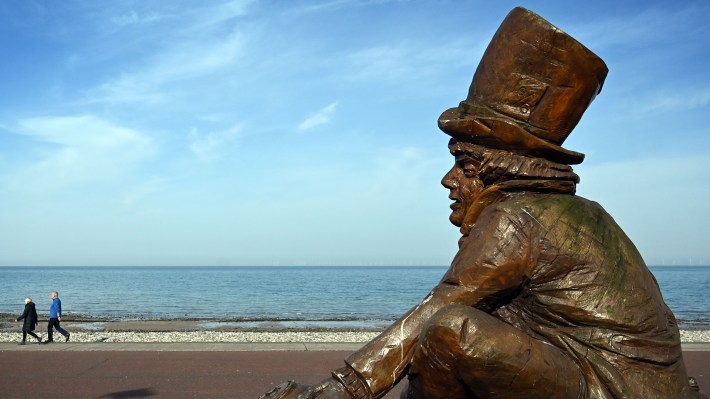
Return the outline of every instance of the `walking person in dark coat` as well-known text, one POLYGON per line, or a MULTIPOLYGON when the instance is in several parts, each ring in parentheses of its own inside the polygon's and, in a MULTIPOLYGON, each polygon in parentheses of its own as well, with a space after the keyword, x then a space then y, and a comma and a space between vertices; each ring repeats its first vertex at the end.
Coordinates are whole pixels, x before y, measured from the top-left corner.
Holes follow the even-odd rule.
POLYGON ((18 323, 20 320, 24 320, 22 330, 22 340, 18 345, 26 345, 26 338, 28 334, 34 337, 38 342, 38 344, 41 343, 41 337, 37 335, 33 332, 38 322, 38 318, 35 306, 31 298, 27 297, 25 300, 25 306, 23 314, 18 318, 16 320, 18 323))

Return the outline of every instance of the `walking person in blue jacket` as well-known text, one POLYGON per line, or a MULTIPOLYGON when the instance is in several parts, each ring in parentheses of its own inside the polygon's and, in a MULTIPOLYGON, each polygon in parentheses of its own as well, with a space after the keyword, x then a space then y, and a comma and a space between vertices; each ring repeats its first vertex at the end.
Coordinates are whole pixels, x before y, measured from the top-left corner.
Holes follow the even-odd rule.
POLYGON ((51 293, 52 304, 50 308, 49 320, 48 327, 48 339, 43 343, 49 343, 53 342, 53 330, 54 328, 65 337, 65 341, 69 341, 70 337, 70 333, 64 329, 60 327, 61 316, 62 312, 61 307, 61 301, 58 297, 58 292, 55 291, 51 293))

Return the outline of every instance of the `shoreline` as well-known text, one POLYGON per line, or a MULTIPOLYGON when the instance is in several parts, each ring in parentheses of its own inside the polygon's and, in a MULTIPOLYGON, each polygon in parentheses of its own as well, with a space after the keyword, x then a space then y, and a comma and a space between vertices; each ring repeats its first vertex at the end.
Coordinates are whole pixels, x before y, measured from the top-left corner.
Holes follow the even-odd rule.
MULTIPOLYGON (((71 333, 70 343, 296 343, 364 343, 369 341, 380 333, 381 329, 352 329, 311 327, 303 329, 289 327, 271 322, 268 326, 253 328, 236 328, 227 323, 204 320, 143 320, 99 321, 92 320, 80 320, 62 321, 61 326, 71 333)), ((0 343, 20 341, 21 336, 21 323, 3 322, 0 325, 0 343)), ((46 339, 46 322, 41 321, 34 332, 46 339)), ((64 337, 55 331, 55 341, 64 342, 64 337)), ((28 337, 29 342, 35 339, 28 337)))
MULTIPOLYGON (((118 331, 199 331, 203 330, 226 331, 352 331, 380 332, 397 320, 391 319, 368 320, 353 318, 335 318, 313 319, 289 318, 219 317, 209 316, 205 317, 157 316, 92 316, 76 313, 68 313, 63 316, 62 325, 74 325, 77 329, 95 331, 99 330, 118 331)), ((678 327, 680 331, 710 331, 710 319, 678 321, 678 327)), ((5 331, 15 325, 14 321, 21 313, 0 312, 0 332, 5 331)), ((48 322, 48 313, 38 313, 39 325, 48 322)))
MULTIPOLYGON (((100 343, 162 342, 187 343, 289 343, 293 342, 314 343, 366 343, 382 332, 385 328, 367 328, 327 327, 311 326, 306 328, 289 326, 288 322, 271 321, 255 326, 249 324, 245 326, 235 322, 211 319, 185 320, 114 320, 91 318, 65 317, 61 325, 71 333, 71 342, 100 343)), ((1 314, 0 319, 0 342, 17 342, 21 337, 21 323, 14 323, 15 315, 1 314)), ((680 331, 682 343, 710 343, 710 328, 702 329, 684 329, 680 331)), ((34 332, 46 339, 46 319, 41 319, 34 332)), ((62 343, 65 339, 55 331, 57 339, 62 343)))

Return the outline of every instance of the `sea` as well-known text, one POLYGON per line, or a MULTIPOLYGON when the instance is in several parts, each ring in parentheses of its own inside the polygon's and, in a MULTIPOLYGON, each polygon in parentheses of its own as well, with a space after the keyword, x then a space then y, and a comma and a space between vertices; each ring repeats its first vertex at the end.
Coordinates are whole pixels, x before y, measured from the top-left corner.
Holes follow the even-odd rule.
MULTIPOLYGON (((348 329, 381 330, 422 300, 439 281, 447 270, 445 266, 357 266, 191 267, 73 267, 48 266, 44 267, 0 267, 0 313, 20 315, 23 309, 25 297, 32 297, 41 316, 47 314, 51 303, 50 292, 59 291, 65 318, 75 317, 106 320, 172 320, 177 319, 202 321, 206 327, 230 326, 243 328, 348 329)), ((710 266, 650 266, 658 282, 665 300, 675 314, 682 329, 710 329, 710 266)))

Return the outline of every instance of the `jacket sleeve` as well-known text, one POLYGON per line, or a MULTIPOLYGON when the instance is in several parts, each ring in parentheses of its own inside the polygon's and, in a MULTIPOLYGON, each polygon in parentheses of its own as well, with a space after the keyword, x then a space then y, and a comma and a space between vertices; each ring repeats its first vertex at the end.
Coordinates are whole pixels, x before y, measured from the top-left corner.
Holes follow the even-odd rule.
POLYGON ((25 307, 23 313, 20 317, 15 320, 18 321, 25 319, 29 314, 29 306, 25 305, 25 307))
POLYGON ((462 304, 485 309, 488 299, 504 292, 509 292, 522 284, 526 275, 530 274, 529 249, 529 241, 521 224, 502 211, 492 210, 481 214, 473 230, 464 240, 448 271, 442 280, 421 303, 417 305, 361 349, 347 358, 346 362, 368 386, 373 397, 381 397, 395 385, 405 374, 425 324, 438 310, 453 304, 462 304))

